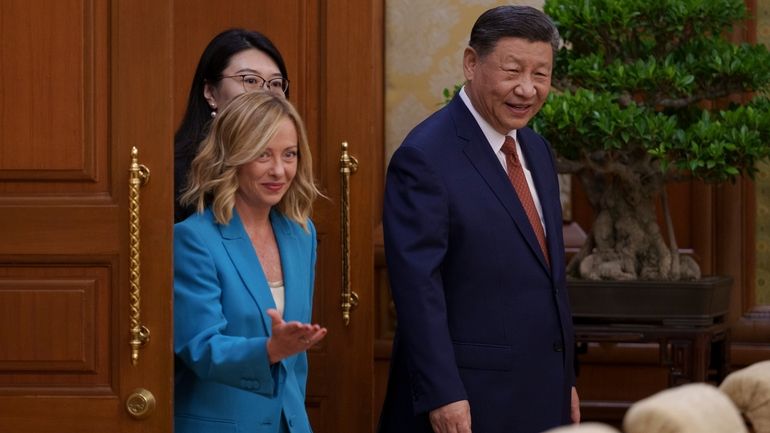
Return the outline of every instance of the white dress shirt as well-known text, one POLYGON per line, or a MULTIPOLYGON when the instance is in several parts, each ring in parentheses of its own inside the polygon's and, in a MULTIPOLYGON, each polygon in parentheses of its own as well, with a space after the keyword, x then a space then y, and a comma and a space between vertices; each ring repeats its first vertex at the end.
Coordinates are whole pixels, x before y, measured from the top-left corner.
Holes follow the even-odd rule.
MULTIPOLYGON (((496 131, 478 112, 473 106, 465 90, 464 86, 459 93, 460 97, 470 111, 483 133, 506 173, 507 171, 506 157, 501 149, 505 140, 505 136, 496 131)), ((516 143, 516 151, 524 172, 529 189, 531 194, 542 226, 545 234, 547 235, 542 209, 532 177, 526 159, 522 153, 520 144, 517 139, 516 130, 512 130, 507 135, 515 139, 516 143)))

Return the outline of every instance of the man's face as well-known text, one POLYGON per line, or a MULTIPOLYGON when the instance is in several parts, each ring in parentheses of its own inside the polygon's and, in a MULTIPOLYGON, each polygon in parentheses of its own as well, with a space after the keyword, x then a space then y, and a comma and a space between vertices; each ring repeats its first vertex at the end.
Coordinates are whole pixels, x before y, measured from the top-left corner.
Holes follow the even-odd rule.
POLYGON ((477 52, 472 48, 466 48, 464 55, 464 73, 467 81, 466 91, 474 107, 487 122, 499 133, 506 134, 512 130, 521 128, 527 125, 531 118, 535 116, 544 103, 550 90, 553 61, 553 52, 549 42, 532 42, 519 38, 503 38, 498 41, 493 50, 483 57, 479 57, 477 52))

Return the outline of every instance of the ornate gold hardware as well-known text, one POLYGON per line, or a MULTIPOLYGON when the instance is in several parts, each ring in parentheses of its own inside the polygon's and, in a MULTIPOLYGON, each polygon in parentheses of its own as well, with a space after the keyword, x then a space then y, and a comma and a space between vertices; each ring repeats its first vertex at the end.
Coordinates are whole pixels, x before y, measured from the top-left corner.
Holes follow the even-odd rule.
POLYGON ((156 405, 156 400, 153 394, 149 391, 143 388, 138 388, 133 391, 126 400, 126 408, 130 415, 136 419, 142 419, 146 418, 154 412, 156 405))
POLYGON ((129 232, 130 266, 129 272, 130 282, 130 333, 131 359, 132 365, 138 365, 139 349, 150 341, 150 330, 141 324, 140 320, 141 316, 140 277, 140 187, 149 181, 150 171, 146 166, 138 163, 138 149, 132 146, 129 185, 129 232))
POLYGON ((341 187, 341 236, 342 258, 342 302, 341 302, 343 321, 346 326, 350 324, 350 311, 358 305, 358 294, 351 290, 350 281, 350 237, 349 198, 350 194, 349 179, 350 175, 355 173, 358 168, 358 162, 356 158, 348 154, 348 142, 342 142, 342 153, 340 159, 341 187))

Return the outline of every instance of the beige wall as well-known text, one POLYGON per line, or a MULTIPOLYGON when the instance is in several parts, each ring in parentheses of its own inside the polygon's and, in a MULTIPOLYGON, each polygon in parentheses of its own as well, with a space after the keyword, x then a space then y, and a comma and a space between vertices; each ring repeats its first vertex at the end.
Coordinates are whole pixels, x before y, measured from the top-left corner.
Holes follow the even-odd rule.
POLYGON ((439 107, 443 100, 443 88, 451 88, 463 80, 462 69, 462 54, 467 45, 472 25, 482 12, 492 7, 503 4, 528 4, 542 9, 544 0, 516 1, 484 0, 386 0, 386 129, 385 133, 386 161, 411 129, 439 107))

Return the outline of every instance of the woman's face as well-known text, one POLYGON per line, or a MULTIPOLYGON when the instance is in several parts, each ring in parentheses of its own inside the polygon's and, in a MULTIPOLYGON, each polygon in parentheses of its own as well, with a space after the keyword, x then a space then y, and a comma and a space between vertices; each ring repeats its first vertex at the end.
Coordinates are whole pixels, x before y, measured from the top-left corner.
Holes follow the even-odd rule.
POLYGON ((214 83, 205 82, 203 95, 213 112, 221 110, 236 96, 246 92, 242 80, 238 75, 256 75, 266 80, 283 77, 276 63, 264 52, 252 48, 240 52, 232 56, 226 68, 222 71, 221 76, 235 78, 224 78, 214 83))
POLYGON ((261 209, 268 209, 278 204, 288 190, 297 172, 298 160, 298 137, 296 129, 290 118, 284 117, 279 123, 278 130, 261 154, 254 160, 237 168, 237 177, 239 186, 236 196, 236 200, 252 208, 261 209))

